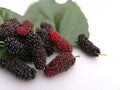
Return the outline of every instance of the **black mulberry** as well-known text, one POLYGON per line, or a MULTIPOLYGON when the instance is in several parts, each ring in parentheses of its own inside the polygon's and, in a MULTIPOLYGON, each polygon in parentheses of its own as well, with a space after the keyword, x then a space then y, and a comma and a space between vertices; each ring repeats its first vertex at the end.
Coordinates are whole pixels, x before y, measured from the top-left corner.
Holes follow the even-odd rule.
POLYGON ((49 33, 53 27, 51 26, 52 25, 46 22, 41 22, 40 27, 45 30, 49 33))
POLYGON ((19 60, 16 58, 10 57, 6 57, 8 58, 0 59, 0 67, 7 69, 7 70, 13 74, 21 79, 30 80, 30 79, 34 79, 36 75, 36 73, 35 69, 30 67, 23 62, 19 60))
POLYGON ((19 55, 25 51, 24 48, 24 44, 21 43, 14 38, 8 37, 4 40, 4 44, 5 50, 6 50, 8 54, 13 55, 19 55))
POLYGON ((36 34, 38 34, 41 38, 44 43, 44 48, 46 49, 47 55, 47 56, 51 56, 49 55, 53 54, 54 50, 54 45, 51 40, 49 34, 45 29, 44 31, 44 27, 43 29, 37 29, 36 34))
POLYGON ((85 52, 87 54, 91 56, 97 57, 97 55, 98 57, 100 53, 100 49, 97 47, 89 40, 88 39, 85 35, 86 34, 82 34, 78 36, 78 45, 80 46, 81 50, 85 52))
POLYGON ((76 60, 72 54, 68 52, 64 52, 66 53, 63 53, 55 57, 45 68, 44 72, 45 76, 50 77, 51 77, 59 73, 66 71, 72 66, 73 66, 76 60))
POLYGON ((36 34, 35 34, 32 32, 28 34, 25 38, 25 45, 28 45, 26 47, 28 48, 28 52, 31 57, 32 55, 32 59, 34 63, 36 68, 39 69, 44 69, 44 67, 46 63, 46 58, 47 54, 45 49, 44 48, 44 43, 41 38, 42 37, 40 37, 36 34))
POLYGON ((15 31, 16 29, 17 28, 21 25, 19 21, 18 23, 18 20, 16 18, 13 18, 9 19, 4 23, 0 25, 2 31, 3 30, 15 31))
POLYGON ((32 57, 34 64, 37 70, 38 69, 43 70, 45 68, 46 64, 46 55, 47 57, 46 51, 43 47, 39 46, 38 47, 34 47, 32 53, 32 57))
POLYGON ((8 20, 4 23, 0 25, 0 40, 4 40, 6 37, 11 36, 16 36, 16 30, 19 26, 20 28, 20 23, 16 20, 18 19, 12 18, 8 20))

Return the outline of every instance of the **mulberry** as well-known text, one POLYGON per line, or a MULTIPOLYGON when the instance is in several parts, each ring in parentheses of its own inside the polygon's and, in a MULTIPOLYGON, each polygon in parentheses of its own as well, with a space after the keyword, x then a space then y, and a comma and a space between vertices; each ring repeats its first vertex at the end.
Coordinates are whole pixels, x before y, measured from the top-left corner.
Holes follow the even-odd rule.
POLYGON ((21 36, 25 36, 31 31, 33 26, 31 22, 27 20, 25 20, 22 25, 21 27, 17 28, 17 34, 21 36))
POLYGON ((5 68, 6 69, 17 77, 21 79, 27 80, 34 79, 36 75, 36 73, 35 69, 30 67, 23 62, 19 60, 16 58, 10 57, 6 57, 8 58, 1 59, 0 62, 0 67, 5 68))
POLYGON ((46 54, 47 56, 45 49, 43 47, 39 46, 38 47, 34 47, 32 53, 33 58, 32 56, 32 58, 35 66, 37 70, 38 69, 43 70, 45 68, 46 64, 46 54))
POLYGON ((44 48, 46 49, 47 55, 47 56, 51 56, 49 55, 53 54, 54 50, 54 46, 52 42, 51 41, 49 34, 45 29, 44 31, 44 27, 43 29, 37 29, 36 34, 38 34, 41 38, 44 43, 44 48))
POLYGON ((4 44, 5 50, 6 50, 8 54, 13 55, 19 55, 24 52, 24 44, 21 43, 14 38, 8 37, 4 40, 4 44))
POLYGON ((7 30, 0 30, 0 41, 2 41, 9 36, 13 36, 13 34, 11 34, 11 32, 7 30))
POLYGON ((72 54, 68 52, 64 52, 66 53, 63 53, 57 56, 45 67, 44 72, 45 76, 50 77, 51 77, 59 73, 66 71, 72 66, 73 66, 76 60, 72 54))
POLYGON ((0 25, 1 29, 1 30, 5 30, 14 31, 15 33, 16 28, 20 27, 21 23, 20 25, 20 21, 19 23, 18 20, 16 18, 12 18, 10 19, 9 19, 4 23, 0 25))
POLYGON ((51 40, 55 45, 58 50, 62 52, 72 52, 73 47, 72 46, 69 41, 68 41, 63 37, 56 31, 55 30, 51 30, 50 32, 50 36, 51 40))
POLYGON ((6 22, 0 25, 0 30, 1 28, 0 33, 0 40, 2 40, 3 41, 6 37, 11 36, 15 36, 16 34, 16 28, 20 27, 20 23, 16 20, 18 19, 12 18, 10 19, 6 22))
POLYGON ((46 58, 47 54, 44 48, 44 43, 41 38, 42 37, 40 37, 36 34, 35 34, 32 32, 28 34, 25 39, 25 42, 27 46, 29 51, 27 52, 31 55, 29 56, 32 56, 32 59, 37 69, 43 69, 46 63, 45 62, 46 62, 46 58), (43 63, 44 62, 44 65, 43 63))
POLYGON ((33 27, 33 25, 29 20, 25 20, 24 22, 23 20, 22 26, 24 27, 29 31, 31 31, 33 27))
POLYGON ((26 30, 26 28, 22 26, 18 28, 17 29, 17 34, 21 36, 24 36, 28 34, 29 32, 30 31, 26 30))
POLYGON ((25 44, 29 46, 27 47, 33 48, 33 46, 40 46, 44 47, 44 43, 41 38, 42 37, 40 37, 36 34, 35 34, 32 32, 30 32, 25 38, 25 44))
POLYGON ((80 46, 81 50, 85 52, 87 54, 91 56, 97 57, 97 55, 98 57, 100 53, 100 49, 97 47, 90 41, 88 39, 85 35, 86 34, 82 34, 78 36, 78 45, 80 46))
POLYGON ((45 30, 49 33, 53 27, 48 23, 46 22, 42 22, 40 25, 41 28, 45 30))

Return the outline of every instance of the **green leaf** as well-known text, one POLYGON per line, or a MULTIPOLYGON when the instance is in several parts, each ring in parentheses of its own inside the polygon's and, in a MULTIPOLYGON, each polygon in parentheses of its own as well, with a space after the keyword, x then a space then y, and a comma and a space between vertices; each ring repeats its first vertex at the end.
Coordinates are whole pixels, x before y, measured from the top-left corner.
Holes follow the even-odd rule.
MULTIPOLYGON (((12 18, 16 18, 20 21, 22 22, 23 20, 28 19, 30 20, 38 27, 41 22, 44 21, 50 23, 55 29, 56 30, 68 40, 70 41, 73 46, 77 47, 77 43, 76 43, 78 35, 82 33, 83 33, 88 37, 89 37, 88 26, 87 20, 85 16, 84 15, 81 10, 76 3, 72 2, 72 0, 68 0, 68 2, 64 4, 59 4, 54 1, 56 0, 41 0, 31 5, 26 12, 24 16, 22 16, 8 9, 2 8, 0 8, 0 24, 5 22, 7 19, 12 18)), ((5 51, 3 47, 0 46, 0 58, 1 58, 5 55, 5 51)))
POLYGON ((65 38, 66 36, 66 40, 67 39, 74 45, 72 46, 76 46, 76 42, 77 42, 78 35, 83 33, 88 37, 89 37, 88 26, 87 20, 84 15, 80 9, 76 4, 77 3, 71 2, 73 1, 68 1, 67 3, 62 6, 64 6, 64 10, 65 10, 60 22, 59 31, 65 38))
POLYGON ((0 7, 0 24, 5 22, 7 19, 12 18, 16 18, 20 21, 24 20, 21 18, 24 18, 20 15, 8 9, 0 7))
POLYGON ((40 0, 39 2, 32 4, 26 12, 24 18, 31 20, 32 22, 37 24, 38 27, 39 25, 39 24, 43 21, 50 23, 56 30, 68 40, 72 43, 72 45, 77 47, 76 40, 77 42, 77 37, 78 35, 83 33, 88 37, 89 37, 88 26, 87 20, 85 16, 84 15, 81 10, 76 3, 72 2, 72 0, 68 0, 68 2, 64 4, 59 4, 54 1, 56 0, 40 0))

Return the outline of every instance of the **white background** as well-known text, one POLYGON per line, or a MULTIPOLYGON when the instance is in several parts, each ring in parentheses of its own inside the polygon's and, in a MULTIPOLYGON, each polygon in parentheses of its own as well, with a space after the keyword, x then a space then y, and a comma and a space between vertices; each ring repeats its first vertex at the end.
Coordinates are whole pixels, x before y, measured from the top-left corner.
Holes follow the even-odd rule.
MULTIPOLYGON (((89 26, 90 36, 90 40, 101 49, 101 52, 107 54, 107 56, 101 56, 97 58, 92 58, 85 55, 81 50, 74 48, 73 54, 76 55, 80 55, 81 57, 77 59, 76 63, 71 69, 64 73, 63 73, 51 78, 46 78, 41 71, 37 71, 37 75, 35 79, 30 81, 19 80, 8 72, 2 69, 0 69, 0 90, 120 90, 120 47, 120 39, 119 31, 120 29, 120 4, 119 0, 74 0, 79 5, 86 16, 88 20, 89 26)), ((5 7, 10 9, 22 15, 23 15, 26 10, 28 6, 38 0, 0 0, 0 7, 5 7)), ((55 55, 53 55, 49 58, 51 58, 55 57, 55 55)), ((63 0, 58 0, 61 1, 63 0)))

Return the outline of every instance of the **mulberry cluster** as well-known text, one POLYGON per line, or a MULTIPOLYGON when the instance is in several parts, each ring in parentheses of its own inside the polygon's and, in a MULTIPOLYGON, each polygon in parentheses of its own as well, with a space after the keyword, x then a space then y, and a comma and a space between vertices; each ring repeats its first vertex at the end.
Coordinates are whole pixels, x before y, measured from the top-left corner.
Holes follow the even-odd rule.
MULTIPOLYGON (((41 26, 35 30, 35 26, 33 32, 33 24, 28 20, 26 20, 21 23, 18 22, 17 19, 13 18, 8 20, 6 22, 0 25, 0 44, 5 46, 4 47, 6 52, 6 57, 1 59, 0 60, 0 67, 7 69, 8 71, 12 73, 16 76, 22 79, 29 80, 35 78, 36 73, 35 69, 30 67, 25 64, 28 62, 30 62, 34 64, 36 69, 42 70, 47 77, 51 77, 58 74, 68 70, 70 68, 75 64, 76 59, 72 54, 73 47, 72 46, 68 40, 61 35, 49 24, 45 22, 43 22, 39 25, 41 26), (52 55, 55 50, 54 51, 55 46, 60 52, 60 54, 53 59, 49 64, 46 64, 46 57, 52 55)), ((98 56, 100 53, 100 49, 98 48, 90 41, 88 39, 84 34, 82 34, 78 36, 78 43, 81 49, 89 55, 92 56, 98 56)))
POLYGON ((53 54, 54 50, 54 45, 51 40, 48 32, 43 28, 41 29, 37 29, 36 34, 38 34, 41 38, 44 43, 44 47, 47 53, 47 56, 49 56, 53 54))
POLYGON ((45 68, 44 72, 45 76, 50 77, 51 77, 59 73, 66 71, 72 66, 73 66, 76 60, 72 54, 68 52, 64 53, 66 52, 62 53, 54 58, 45 68))
POLYGON ((88 39, 85 35, 86 34, 82 34, 78 36, 78 45, 80 46, 81 50, 82 50, 87 54, 91 56, 97 57, 97 55, 98 57, 100 53, 100 49, 97 47, 90 41, 88 39))
POLYGON ((23 62, 19 60, 16 58, 10 57, 6 57, 8 58, 0 59, 0 67, 4 68, 13 74, 17 77, 21 79, 30 80, 30 79, 34 79, 36 75, 36 73, 35 69, 30 67, 23 62))
POLYGON ((51 40, 55 45, 58 50, 62 52, 72 52, 73 47, 72 46, 69 41, 68 41, 63 37, 56 31, 55 30, 51 30, 50 32, 50 36, 51 40))

